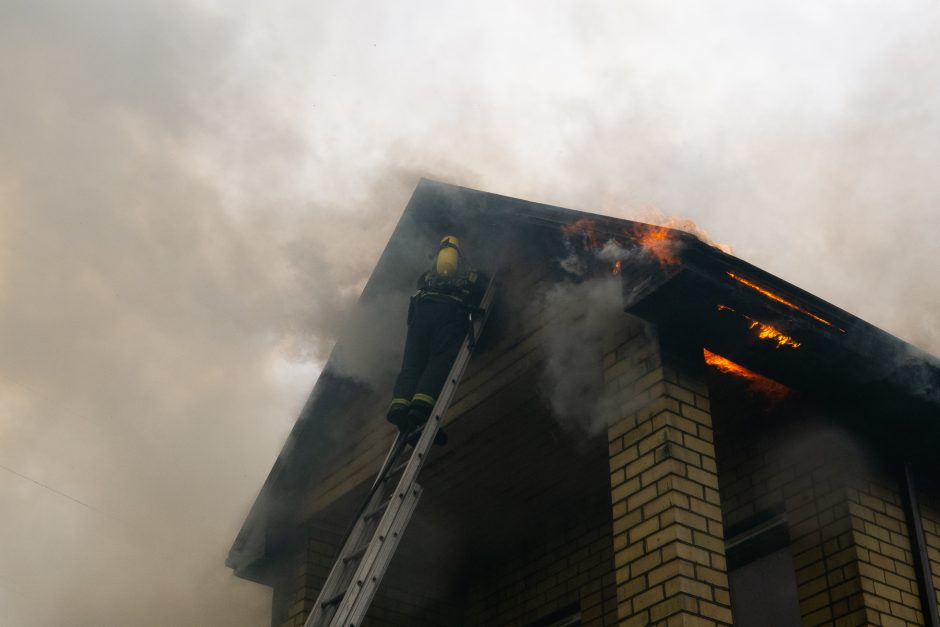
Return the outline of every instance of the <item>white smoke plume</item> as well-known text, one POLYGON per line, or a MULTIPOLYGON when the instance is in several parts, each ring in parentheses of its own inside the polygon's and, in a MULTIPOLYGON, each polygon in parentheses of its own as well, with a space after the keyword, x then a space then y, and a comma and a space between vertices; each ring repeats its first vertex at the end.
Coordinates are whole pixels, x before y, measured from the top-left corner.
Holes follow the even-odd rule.
MULTIPOLYGON (((545 358, 540 389, 561 425, 582 436, 595 436, 607 429, 612 408, 604 383, 603 370, 603 352, 628 322, 623 310, 624 304, 623 283, 620 273, 645 273, 659 262, 656 257, 646 246, 626 245, 614 239, 599 240, 590 224, 562 229, 565 256, 555 261, 564 274, 560 280, 539 291, 524 317, 528 321, 549 321, 539 331, 545 358)), ((671 222, 681 224, 692 232, 697 230, 691 219, 671 222)), ((630 282, 642 286, 644 276, 637 275, 630 282)), ((653 217, 666 221, 661 215, 653 217)))
POLYGON ((609 406, 605 392, 603 374, 603 348, 613 329, 624 323, 620 280, 614 277, 599 277, 577 283, 568 281, 556 283, 544 291, 533 303, 528 319, 544 316, 550 320, 541 333, 545 361, 541 379, 540 392, 550 404, 553 414, 562 426, 579 435, 595 436, 607 428, 609 406))

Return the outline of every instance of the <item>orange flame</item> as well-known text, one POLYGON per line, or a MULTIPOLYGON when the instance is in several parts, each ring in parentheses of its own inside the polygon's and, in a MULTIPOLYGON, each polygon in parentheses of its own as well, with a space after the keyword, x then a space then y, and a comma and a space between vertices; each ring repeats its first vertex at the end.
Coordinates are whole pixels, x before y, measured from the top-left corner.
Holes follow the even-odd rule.
POLYGON ((724 373, 735 375, 748 381, 751 390, 778 401, 786 398, 791 392, 788 387, 778 382, 758 374, 726 358, 703 348, 705 363, 724 373))
POLYGON ((671 229, 666 227, 637 223, 625 230, 626 234, 656 257, 661 266, 668 266, 678 264, 679 260, 675 255, 675 244, 671 229))
POLYGON ((791 337, 784 334, 772 326, 745 316, 752 321, 750 327, 752 329, 758 328, 758 337, 761 339, 771 339, 777 343, 776 349, 782 346, 788 346, 792 348, 797 348, 801 346, 801 342, 797 342, 791 337))
MULTIPOLYGON (((598 237, 595 232, 595 226, 594 221, 588 218, 581 218, 570 224, 561 226, 561 231, 567 235, 581 235, 589 248, 596 250, 603 248, 604 244, 598 237)), ((620 276, 622 268, 621 260, 615 260, 611 269, 612 276, 620 276)))
POLYGON ((590 247, 595 249, 603 246, 598 241, 595 235, 595 231, 594 222, 588 218, 581 218, 572 223, 561 227, 562 232, 569 235, 582 234, 590 247))
MULTIPOLYGON (((784 305, 792 309, 810 317, 821 323, 831 327, 833 326, 830 322, 795 304, 788 300, 758 285, 757 284, 731 272, 727 272, 727 275, 741 283, 753 289, 768 298, 784 305)), ((841 328, 838 330, 844 332, 841 328)))
MULTIPOLYGON (((769 324, 760 321, 746 314, 740 314, 742 317, 750 322, 749 328, 753 330, 757 328, 757 334, 760 339, 768 339, 776 342, 776 348, 783 346, 794 348, 800 347, 802 343, 785 334, 775 327, 769 324)), ((717 307, 718 311, 725 311, 736 312, 736 310, 726 305, 718 304, 717 307)))

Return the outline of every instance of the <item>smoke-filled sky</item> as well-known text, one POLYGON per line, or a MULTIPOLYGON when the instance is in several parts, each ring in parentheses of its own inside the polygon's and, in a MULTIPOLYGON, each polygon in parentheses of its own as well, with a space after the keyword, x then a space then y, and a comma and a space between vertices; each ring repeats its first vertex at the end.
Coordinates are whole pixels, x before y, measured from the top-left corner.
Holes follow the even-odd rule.
POLYGON ((15 626, 258 626, 268 624, 269 591, 232 577, 222 561, 348 312, 420 176, 578 209, 640 218, 656 213, 687 217, 746 259, 936 354, 940 348, 935 312, 940 310, 940 4, 930 1, 761 2, 450 2, 179 0, 0 0, 0 624, 15 626))

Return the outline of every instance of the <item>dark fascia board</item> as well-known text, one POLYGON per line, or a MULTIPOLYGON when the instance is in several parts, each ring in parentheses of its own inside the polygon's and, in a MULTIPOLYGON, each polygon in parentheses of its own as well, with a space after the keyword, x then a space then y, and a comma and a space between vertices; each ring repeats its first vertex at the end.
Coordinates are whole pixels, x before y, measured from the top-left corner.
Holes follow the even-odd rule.
MULTIPOLYGON (((768 355, 766 345, 756 345, 745 335, 734 336, 716 320, 711 307, 722 300, 744 304, 787 330, 804 333, 819 345, 814 373, 830 368, 839 371, 849 364, 896 363, 888 358, 902 356, 926 381, 940 382, 936 360, 913 347, 807 292, 703 242, 691 234, 669 228, 668 235, 680 263, 664 268, 637 255, 624 275, 625 310, 672 329, 699 328, 699 341, 759 372, 793 372, 796 368, 782 357, 791 357, 780 349, 768 355), (787 309, 729 278, 727 271, 744 276, 838 326, 846 332, 833 337, 787 309), (745 350, 728 350, 728 337, 734 338, 745 350)), ((408 290, 420 270, 415 264, 414 249, 430 246, 441 232, 453 232, 490 246, 479 258, 493 259, 520 234, 517 228, 545 227, 544 232, 558 236, 560 228, 585 220, 598 240, 614 239, 627 248, 641 250, 630 234, 649 225, 602 215, 567 209, 423 179, 417 186, 362 293, 357 308, 394 291, 408 290)), ((334 373, 333 358, 346 339, 341 337, 299 416, 231 548, 226 563, 239 576, 264 582, 263 563, 274 521, 288 517, 288 510, 296 505, 296 494, 319 460, 338 444, 327 427, 348 400, 366 392, 362 385, 334 373)), ((865 374, 864 367, 857 376, 893 381, 886 389, 895 398, 904 395, 904 367, 889 376, 877 372, 865 374)), ((912 405, 934 417, 938 404, 935 400, 912 405)), ((813 384, 802 380, 789 382, 795 385, 813 384)))
MULTIPOLYGON (((894 453, 909 459, 928 455, 940 437, 940 364, 937 359, 884 331, 815 296, 752 265, 698 241, 684 240, 681 250, 681 268, 647 287, 639 296, 625 302, 625 309, 669 330, 673 334, 687 334, 700 345, 751 370, 781 382, 807 395, 840 406, 847 417, 847 425, 891 445, 894 453), (758 338, 759 327, 751 328, 754 321, 768 324, 800 343, 800 347, 778 346, 776 341, 758 338), (755 289, 759 287, 796 307, 791 307, 755 289), (731 274, 746 280, 747 284, 733 278, 731 274)), ((624 294, 635 293, 628 277, 624 277, 624 294)))

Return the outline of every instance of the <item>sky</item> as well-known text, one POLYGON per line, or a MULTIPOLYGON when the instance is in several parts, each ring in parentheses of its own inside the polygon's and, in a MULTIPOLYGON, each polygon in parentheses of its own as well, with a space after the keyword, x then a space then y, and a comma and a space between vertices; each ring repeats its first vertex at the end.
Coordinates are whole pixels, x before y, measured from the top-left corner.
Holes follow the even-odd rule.
POLYGON ((0 512, 0 624, 23 626, 266 626, 271 592, 230 575, 224 557, 412 190, 421 176, 535 201, 634 219, 687 218, 747 260, 936 355, 940 349, 935 313, 940 309, 940 89, 940 5, 932 1, 727 1, 351 2, 212 0, 0 0, 0 512))

